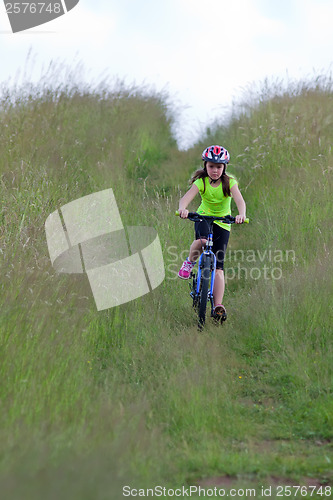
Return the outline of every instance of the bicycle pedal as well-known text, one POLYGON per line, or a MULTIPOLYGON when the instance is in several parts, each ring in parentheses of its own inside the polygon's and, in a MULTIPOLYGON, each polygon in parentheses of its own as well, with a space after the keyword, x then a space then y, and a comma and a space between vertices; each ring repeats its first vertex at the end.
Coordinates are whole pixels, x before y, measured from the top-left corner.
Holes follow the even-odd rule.
POLYGON ((215 325, 218 325, 220 323, 222 324, 227 318, 227 314, 219 315, 213 313, 212 312, 211 317, 215 325))
POLYGON ((212 324, 217 327, 218 325, 219 327, 220 322, 219 318, 218 318, 214 316, 212 318, 212 324))

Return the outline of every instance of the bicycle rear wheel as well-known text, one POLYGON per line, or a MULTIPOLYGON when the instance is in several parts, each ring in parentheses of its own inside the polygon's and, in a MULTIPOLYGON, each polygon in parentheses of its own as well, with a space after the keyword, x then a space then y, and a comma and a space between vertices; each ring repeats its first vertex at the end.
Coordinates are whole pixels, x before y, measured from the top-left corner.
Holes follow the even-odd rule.
POLYGON ((206 255, 202 255, 202 261, 200 265, 201 269, 201 275, 199 295, 199 305, 198 310, 199 324, 199 328, 203 327, 205 323, 207 302, 208 300, 208 293, 210 277, 210 258, 206 255))

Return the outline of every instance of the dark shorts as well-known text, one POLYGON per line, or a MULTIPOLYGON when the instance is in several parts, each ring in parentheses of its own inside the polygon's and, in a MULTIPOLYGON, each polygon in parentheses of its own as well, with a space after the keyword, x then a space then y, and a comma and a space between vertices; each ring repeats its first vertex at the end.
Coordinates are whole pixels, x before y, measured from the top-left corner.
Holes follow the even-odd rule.
MULTIPOLYGON (((213 226, 213 245, 212 250, 216 257, 216 268, 223 270, 224 266, 224 258, 226 253, 230 232, 214 223, 213 226)), ((207 239, 208 235, 208 225, 206 221, 202 220, 202 221, 195 222, 195 235, 196 239, 204 238, 207 239)))

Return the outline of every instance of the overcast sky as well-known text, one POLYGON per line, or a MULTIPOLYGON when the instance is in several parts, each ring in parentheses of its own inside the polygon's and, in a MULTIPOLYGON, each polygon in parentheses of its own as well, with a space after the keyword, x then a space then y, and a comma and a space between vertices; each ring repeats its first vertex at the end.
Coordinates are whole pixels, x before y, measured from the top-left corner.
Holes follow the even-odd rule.
POLYGON ((97 80, 102 73, 122 79, 129 85, 133 83, 153 86, 157 90, 166 90, 182 112, 177 132, 180 146, 185 147, 197 139, 198 131, 225 113, 231 106, 233 100, 237 101, 242 98, 244 89, 252 82, 280 78, 311 78, 315 74, 332 72, 333 56, 333 0, 100 0, 80 0, 79 4, 67 14, 39 27, 13 34, 5 10, 4 3, 0 1, 0 81, 17 79, 18 70, 24 67, 29 49, 32 55, 28 73, 31 79, 38 80, 42 68, 52 61, 66 61, 71 65, 76 61, 82 61, 86 70, 85 80, 97 80))

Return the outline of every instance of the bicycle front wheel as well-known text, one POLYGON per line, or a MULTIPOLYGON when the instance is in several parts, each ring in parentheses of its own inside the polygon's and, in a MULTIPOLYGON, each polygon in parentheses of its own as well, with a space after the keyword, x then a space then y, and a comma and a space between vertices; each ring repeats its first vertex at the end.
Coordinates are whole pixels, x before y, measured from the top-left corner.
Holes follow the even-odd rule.
POLYGON ((209 285, 210 277, 210 259, 208 255, 203 255, 201 265, 200 263, 201 269, 201 275, 199 295, 199 305, 198 309, 199 323, 199 327, 203 327, 204 323, 205 323, 206 311, 208 296, 209 285))

